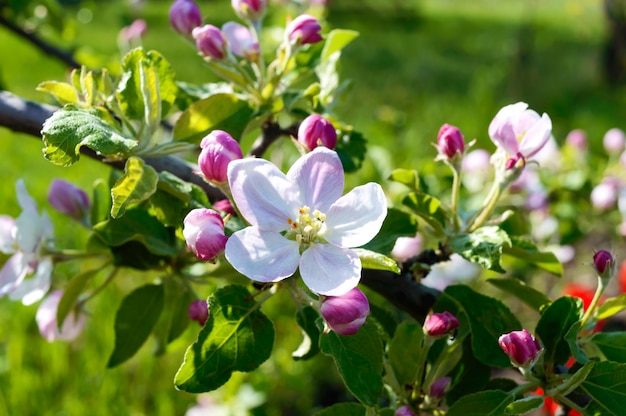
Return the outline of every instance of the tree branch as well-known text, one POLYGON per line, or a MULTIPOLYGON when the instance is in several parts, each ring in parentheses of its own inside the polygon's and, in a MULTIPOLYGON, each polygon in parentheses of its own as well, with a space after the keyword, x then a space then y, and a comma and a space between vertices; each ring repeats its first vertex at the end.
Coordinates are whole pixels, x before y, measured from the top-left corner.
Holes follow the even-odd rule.
POLYGON ((299 123, 295 123, 283 129, 278 123, 271 121, 266 121, 261 127, 262 131, 262 135, 254 142, 250 151, 249 155, 253 157, 261 157, 272 143, 282 136, 297 136, 297 132, 299 123))
MULTIPOLYGON (((445 252, 428 250, 402 264, 403 273, 399 276, 390 272, 374 270, 363 270, 361 283, 379 293, 400 309, 408 313, 419 322, 423 322, 430 309, 439 295, 438 291, 427 287, 417 282, 415 276, 414 265, 419 264, 431 265, 447 259, 445 252)), ((52 106, 28 101, 11 93, 4 91, 0 91, 0 126, 6 127, 13 131, 24 133, 39 138, 42 125, 46 119, 50 117, 57 108, 52 106)), ((193 183, 201 187, 206 193, 212 202, 226 197, 218 190, 193 172, 198 170, 198 166, 174 157, 166 156, 157 158, 144 158, 146 163, 159 171, 167 171, 183 180, 193 183)), ((261 140, 259 146, 253 146, 254 152, 263 153, 269 144, 282 135, 293 135, 293 129, 297 129, 296 125, 291 126, 287 129, 281 129, 276 124, 269 128, 270 134, 266 138, 261 140)), ((109 161, 83 145, 81 152, 86 156, 100 161, 118 169, 124 169, 124 161, 109 161)))

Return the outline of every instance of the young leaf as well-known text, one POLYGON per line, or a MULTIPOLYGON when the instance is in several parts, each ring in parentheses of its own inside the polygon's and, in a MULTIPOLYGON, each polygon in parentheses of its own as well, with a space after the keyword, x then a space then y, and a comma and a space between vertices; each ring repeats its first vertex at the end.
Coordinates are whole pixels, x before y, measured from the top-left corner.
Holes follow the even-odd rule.
POLYGON ((599 306, 596 318, 599 320, 607 319, 626 309, 626 292, 616 297, 607 299, 599 306))
POLYGON ((503 253, 528 262, 535 265, 540 268, 561 277, 563 270, 562 264, 552 252, 541 252, 534 243, 527 239, 520 236, 510 236, 511 244, 510 246, 507 245, 503 247, 503 253))
POLYGON ((572 325, 581 319, 583 310, 581 299, 565 296, 554 301, 543 313, 536 327, 536 335, 539 337, 544 348, 544 359, 546 363, 564 364, 570 358, 570 350, 567 343, 566 335, 572 325))
POLYGON ((543 306, 550 303, 551 299, 541 292, 529 286, 524 282, 516 278, 492 278, 486 280, 491 284, 508 293, 518 298, 536 311, 540 311, 543 306))
POLYGON ((70 103, 74 104, 78 102, 78 97, 76 89, 70 84, 64 82, 52 81, 44 81, 37 86, 37 91, 45 92, 51 94, 58 101, 60 105, 64 105, 70 103))
POLYGON ((331 406, 319 412, 315 413, 315 416, 367 416, 366 409, 363 405, 356 403, 339 403, 331 406))
POLYGON ((373 322, 367 321, 355 335, 341 336, 332 331, 320 337, 320 347, 322 352, 333 357, 344 383, 351 393, 362 403, 372 406, 377 405, 383 386, 382 378, 383 362, 383 345, 376 326, 373 322))
POLYGON ((465 396, 454 403, 450 408, 446 415, 449 416, 495 416, 506 415, 505 410, 514 400, 514 395, 500 390, 487 390, 465 396))
POLYGON ((572 375, 552 389, 547 392, 547 395, 552 396, 561 395, 565 396, 569 394, 574 390, 585 380, 592 370, 595 364, 595 361, 588 361, 572 375))
POLYGON ((406 236, 413 237, 417 234, 418 224, 415 216, 394 208, 388 208, 387 214, 380 231, 376 237, 362 248, 380 253, 390 253, 393 248, 398 237, 406 236))
POLYGON ((213 130, 217 129, 227 131, 234 139, 239 139, 249 121, 252 114, 252 110, 248 105, 247 101, 240 99, 236 94, 227 94, 223 93, 213 95, 205 99, 196 102, 188 107, 181 115, 177 121, 173 133, 173 139, 177 141, 186 141, 195 143, 199 143, 202 138, 213 130))
POLYGON ((609 361, 603 361, 595 364, 591 372, 586 379, 581 385, 581 390, 585 392, 592 400, 585 410, 585 414, 622 416, 626 407, 626 364, 622 364, 609 361))
POLYGON ((115 345, 114 350, 109 359, 107 366, 108 368, 115 367, 133 356, 136 352, 143 344, 148 337, 158 319, 163 308, 164 298, 164 290, 162 285, 149 284, 136 289, 124 298, 116 314, 115 323, 115 345))
POLYGON ((505 272, 501 265, 501 256, 505 247, 510 247, 511 241, 505 231, 496 226, 488 226, 480 228, 471 234, 461 235, 451 239, 450 244, 452 250, 471 262, 476 263, 487 269, 501 273, 505 272))
POLYGON ((45 146, 43 150, 45 158, 58 166, 69 166, 78 161, 81 147, 86 146, 100 154, 107 156, 124 156, 137 146, 137 140, 125 137, 103 119, 98 111, 93 109, 87 110, 81 110, 71 105, 67 105, 62 109, 57 111, 44 122, 41 133, 45 146))
POLYGON ((365 269, 384 270, 393 272, 399 275, 401 271, 398 266, 395 260, 376 252, 364 249, 357 248, 352 250, 354 250, 360 258, 362 266, 365 269))
POLYGON ((626 332, 599 332, 593 336, 592 340, 608 360, 626 364, 626 332))
POLYGON ((515 401, 506 406, 505 410, 505 414, 510 415, 521 415, 526 414, 539 409, 544 405, 544 397, 541 396, 531 395, 515 401))
POLYGON ((157 188, 158 178, 157 172, 150 166, 145 164, 142 159, 134 157, 130 157, 126 162, 124 173, 118 180, 112 188, 111 192, 113 203, 111 209, 111 217, 116 218, 121 217, 125 212, 129 205, 143 201, 153 195, 157 188))
POLYGON ((175 377, 175 385, 177 389, 193 393, 212 391, 226 383, 234 371, 252 371, 270 357, 274 339, 274 329, 271 321, 259 310, 259 306, 250 297, 250 293, 242 286, 230 285, 219 290, 208 298, 210 317, 200 332, 196 341, 187 349, 184 360, 175 377))
POLYGON ((422 326, 412 322, 404 321, 396 328, 394 337, 389 344, 388 355, 388 359, 396 379, 401 386, 413 383, 417 381, 421 383, 421 380, 416 380, 420 370, 420 366, 425 366, 425 355, 428 350, 424 347, 423 342, 424 335, 422 326))
POLYGON ((123 217, 115 219, 110 219, 95 225, 93 229, 106 244, 113 247, 121 246, 126 243, 133 241, 140 243, 144 246, 152 253, 158 255, 175 256, 178 252, 175 239, 172 232, 163 226, 159 221, 152 217, 146 211, 133 209, 126 212, 123 217))
POLYGON ((408 187, 412 190, 416 192, 420 192, 420 184, 418 172, 416 170, 408 169, 395 169, 389 177, 389 181, 390 180, 400 183, 408 187))
POLYGON ((359 32, 353 30, 339 29, 335 29, 330 31, 326 37, 326 41, 325 41, 321 56, 322 61, 328 60, 334 53, 338 52, 350 43, 359 36, 359 32))
POLYGON ((68 282, 63 291, 63 294, 58 304, 56 318, 58 327, 61 328, 66 317, 70 314, 72 309, 89 280, 99 271, 97 270, 88 270, 74 277, 68 282))
POLYGON ((319 351, 319 342, 320 332, 316 325, 316 320, 320 318, 319 314, 311 306, 306 306, 297 310, 296 321, 302 330, 303 340, 297 350, 292 353, 293 360, 306 360, 316 355, 319 351))
MULTIPOLYGON (((467 316, 471 334, 471 344, 475 357, 484 364, 496 367, 510 367, 510 360, 498 345, 498 339, 501 335, 521 328, 521 324, 509 309, 500 301, 478 293, 465 285, 454 285, 446 288, 441 297, 434 306, 434 310, 440 312, 447 310, 456 316, 463 326, 464 322, 463 315, 467 316), (442 304, 452 301, 460 312, 457 316, 457 311, 442 308, 442 304)), ((459 327, 459 331, 466 331, 469 329, 459 327)))
POLYGON ((409 194, 404 198, 403 203, 417 215, 424 219, 434 230, 436 234, 443 235, 448 221, 448 214, 442 206, 439 200, 425 193, 416 193, 414 192, 409 194))

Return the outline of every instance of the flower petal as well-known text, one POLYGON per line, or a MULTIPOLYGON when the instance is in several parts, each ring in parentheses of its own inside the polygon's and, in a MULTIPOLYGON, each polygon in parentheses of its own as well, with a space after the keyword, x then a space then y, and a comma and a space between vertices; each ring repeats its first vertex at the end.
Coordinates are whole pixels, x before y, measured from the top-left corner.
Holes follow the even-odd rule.
POLYGON ((17 252, 7 260, 0 271, 0 296, 3 296, 12 292, 21 284, 28 271, 27 261, 22 252, 17 252))
POLYGON ((515 104, 508 105, 499 110, 489 126, 488 131, 490 137, 497 147, 502 148, 510 155, 514 155, 518 153, 519 149, 519 144, 517 140, 517 136, 514 130, 513 120, 517 114, 524 112, 529 105, 523 102, 519 102, 515 104))
POLYGON ((526 132, 526 133, 520 144, 520 152, 527 158, 531 157, 541 150, 546 144, 550 138, 551 135, 552 125, 550 117, 545 112, 541 118, 536 121, 526 132))
POLYGON ((287 178, 297 184, 299 188, 302 202, 313 210, 317 209, 322 212, 326 212, 331 205, 342 195, 344 186, 344 174, 343 167, 337 153, 324 147, 319 147, 296 161, 287 173, 287 178))
POLYGON ((369 183, 355 188, 335 202, 327 213, 327 218, 325 222, 325 229, 319 234, 328 241, 341 247, 357 247, 367 243, 379 232, 387 213, 387 205, 385 195, 380 185, 375 183, 369 183))
POLYGON ((315 293, 330 296, 340 296, 346 293, 358 285, 361 275, 361 262, 358 256, 354 251, 338 247, 331 244, 314 244, 302 254, 300 265, 300 271, 303 281, 310 290, 315 293))
POLYGON ((245 219, 252 224, 266 230, 282 231, 288 227, 287 219, 294 216, 300 206, 298 199, 298 190, 276 166, 267 160, 250 158, 232 161, 228 166, 228 179, 233 198, 239 210, 245 219))
POLYGON ((299 244, 286 238, 277 232, 263 230, 258 227, 250 226, 231 235, 226 244, 225 254, 226 258, 235 269, 250 279, 261 282, 274 282, 279 281, 294 274, 299 262, 299 244))
POLYGON ((15 246, 14 248, 15 240, 14 235, 15 223, 15 219, 9 216, 4 215, 0 215, 0 252, 7 254, 11 254, 15 252, 15 246))
POLYGON ((51 282, 51 277, 53 266, 52 257, 43 257, 38 263, 34 276, 28 279, 23 280, 22 282, 9 296, 11 300, 21 300, 24 305, 28 306, 42 299, 50 288, 51 282))

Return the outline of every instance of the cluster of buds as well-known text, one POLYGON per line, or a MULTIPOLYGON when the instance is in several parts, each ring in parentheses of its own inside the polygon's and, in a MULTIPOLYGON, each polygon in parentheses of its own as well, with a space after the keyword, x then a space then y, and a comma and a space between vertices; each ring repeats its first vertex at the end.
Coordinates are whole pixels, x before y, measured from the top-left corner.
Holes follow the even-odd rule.
POLYGON ((321 298, 320 312, 328 325, 332 330, 341 335, 354 335, 364 323, 370 312, 370 308, 368 300, 365 294, 357 288, 353 288, 342 296, 325 296, 321 298))

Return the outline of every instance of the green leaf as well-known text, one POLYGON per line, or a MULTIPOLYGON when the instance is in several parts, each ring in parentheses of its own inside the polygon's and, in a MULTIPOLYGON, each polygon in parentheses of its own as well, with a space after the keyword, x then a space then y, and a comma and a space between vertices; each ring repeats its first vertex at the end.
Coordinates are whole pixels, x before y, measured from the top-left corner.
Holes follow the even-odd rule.
POLYGON ((64 105, 70 103, 74 103, 74 104, 78 102, 78 95, 75 88, 70 84, 64 82, 52 81, 44 81, 37 86, 37 91, 45 92, 51 94, 58 101, 60 105, 64 105))
MULTIPOLYGON (((471 335, 462 340, 455 340, 455 344, 462 341, 462 353, 461 358, 457 365, 453 369, 450 375, 455 381, 451 389, 446 395, 446 401, 448 405, 451 405, 463 397, 481 390, 486 390, 490 382, 492 367, 486 365, 477 360, 472 350, 472 346, 471 335)), ((454 350, 454 355, 458 354, 458 350, 454 350)), ((503 388, 491 388, 490 390, 499 389, 503 388)))
POLYGON ((67 105, 62 109, 57 111, 44 122, 41 132, 45 146, 43 150, 45 158, 57 165, 64 166, 69 166, 78 161, 81 147, 86 146, 100 154, 106 156, 123 157, 138 145, 134 139, 125 137, 103 119, 102 115, 97 109, 81 110, 71 105, 67 105))
POLYGON ((304 306, 306 307, 299 308, 296 315, 296 320, 302 331, 303 339, 299 347, 292 354, 293 360, 306 360, 316 355, 319 351, 319 342, 320 332, 316 324, 316 320, 321 318, 315 309, 309 306, 304 306))
POLYGON ((598 308, 596 319, 601 320, 606 319, 615 315, 621 312, 626 309, 626 293, 625 293, 615 297, 604 300, 598 308))
POLYGON ((366 416, 366 409, 363 405, 356 403, 339 403, 331 406, 319 412, 315 413, 315 416, 366 416))
POLYGON ((578 341, 578 337, 580 330, 582 321, 578 321, 571 326, 565 335, 565 339, 569 346, 571 352, 576 361, 583 364, 588 362, 589 358, 578 341))
POLYGON ((498 345, 498 339, 501 335, 521 328, 521 324, 508 308, 498 300, 478 293, 465 285, 453 285, 447 287, 435 305, 433 309, 438 312, 448 311, 457 317, 461 325, 459 332, 470 330, 471 334, 471 345, 476 358, 484 364, 496 367, 510 367, 510 360, 498 345), (451 310, 450 305, 456 306, 456 310, 451 310), (446 309, 442 309, 444 304, 446 309))
POLYGON ((126 212, 125 216, 115 219, 111 219, 95 225, 93 229, 107 245, 114 247, 119 246, 132 241, 136 241, 144 246, 152 253, 158 255, 175 256, 178 252, 175 240, 171 231, 164 227, 159 221, 152 217, 146 211, 133 209, 126 212))
POLYGON ((163 280, 164 292, 164 305, 162 314, 154 329, 153 334, 157 342, 154 354, 159 355, 164 354, 169 343, 179 337, 189 325, 192 321, 189 316, 189 305, 196 299, 182 279, 174 278, 167 278, 163 280))
POLYGON ((401 271, 396 262, 396 261, 382 254, 372 251, 360 248, 356 248, 352 250, 356 252, 360 259, 362 267, 365 269, 384 270, 393 272, 399 275, 401 271))
POLYGON ((510 236, 511 246, 503 246, 504 253, 535 265, 540 268, 556 275, 561 276, 563 272, 563 266, 557 258, 552 252, 541 252, 534 243, 527 239, 520 236, 510 236))
POLYGON ((547 391, 546 395, 553 397, 553 396, 560 395, 565 396, 569 394, 579 386, 585 380, 592 370, 595 364, 593 361, 589 361, 586 363, 573 374, 564 381, 559 384, 554 388, 547 391))
POLYGON ((585 410, 585 415, 607 415, 622 416, 626 407, 626 364, 617 363, 609 361, 603 361, 595 364, 592 371, 581 385, 581 390, 591 397, 592 401, 585 410))
POLYGON ((107 366, 109 368, 117 366, 134 355, 143 344, 150 334, 159 317, 163 308, 164 298, 164 291, 163 286, 150 284, 136 289, 123 299, 122 303, 116 314, 115 321, 115 345, 107 366))
POLYGON ((234 371, 250 372, 269 358, 274 343, 274 329, 272 323, 259 309, 259 305, 252 300, 249 292, 242 286, 231 285, 218 290, 208 300, 210 315, 205 325, 200 332, 196 341, 186 351, 184 360, 175 377, 175 385, 177 389, 193 393, 197 393, 215 390, 228 381, 234 371))
POLYGON ((160 102, 160 115, 166 115, 176 99, 177 93, 177 87, 173 70, 168 62, 159 52, 153 51, 146 52, 140 48, 135 48, 124 56, 122 65, 123 69, 123 74, 117 90, 117 97, 126 116, 132 119, 143 120, 145 116, 145 99, 152 100, 157 96, 160 102), (142 86, 141 73, 152 72, 151 80, 142 86), (144 93, 149 91, 150 98, 144 98, 144 93))
POLYGON ((353 30, 339 29, 335 29, 330 31, 326 37, 326 41, 325 41, 321 56, 321 60, 324 61, 328 60, 334 53, 338 52, 350 43, 359 36, 359 32, 353 30))
POLYGON ((398 237, 413 237, 417 234, 418 224, 416 218, 412 215, 394 208, 387 209, 387 215, 377 236, 370 242, 363 246, 363 248, 381 253, 390 253, 392 250, 398 237))
POLYGON ((506 406, 505 410, 505 414, 510 415, 522 415, 538 409, 542 408, 544 404, 544 397, 540 396, 532 395, 515 401, 506 406))
POLYGON ((452 405, 446 415, 449 416, 498 416, 507 414, 505 409, 514 401, 514 396, 506 392, 499 390, 487 390, 465 396, 460 399, 452 405))
POLYGON ((355 335, 341 336, 332 331, 320 337, 320 347, 322 352, 333 357, 343 381, 350 392, 362 403, 372 406, 377 405, 383 386, 382 378, 383 362, 383 345, 376 326, 373 322, 367 321, 355 335))
POLYGON ((167 171, 159 172, 158 189, 163 191, 177 198, 186 203, 190 203, 192 190, 194 185, 181 179, 167 171))
POLYGON ((486 280, 492 285, 518 298, 536 311, 540 311, 543 306, 550 303, 551 299, 541 292, 529 286, 524 282, 516 278, 492 278, 486 280))
POLYGON ((425 354, 429 351, 424 345, 424 335, 422 326, 412 322, 407 321, 403 321, 396 329, 394 336, 389 344, 388 351, 388 359, 396 379, 401 386, 413 383, 417 381, 421 383, 421 380, 416 380, 421 369, 425 364, 425 354))
POLYGON ((501 273, 505 272, 501 265, 501 258, 504 248, 511 245, 511 241, 505 231, 496 226, 488 226, 480 228, 471 234, 457 236, 451 239, 450 244, 451 249, 471 262, 476 263, 487 269, 501 273))
POLYGON ((58 327, 61 328, 66 317, 70 314, 83 290, 88 282, 99 270, 88 270, 74 277, 65 285, 62 296, 57 307, 56 318, 58 327))
POLYGON ((443 235, 448 221, 448 215, 445 209, 441 205, 439 200, 427 194, 414 192, 407 195, 403 200, 403 204, 409 208, 417 215, 426 221, 433 229, 437 235, 443 235))
POLYGON ((416 192, 420 192, 420 185, 419 176, 417 171, 412 169, 395 169, 389 177, 389 181, 390 180, 400 183, 408 187, 412 190, 416 192))
POLYGON ((353 130, 346 129, 346 130, 343 129, 338 132, 338 141, 335 149, 342 163, 345 173, 351 173, 357 171, 361 166, 365 158, 366 150, 366 140, 361 133, 353 130))
POLYGON ((199 143, 202 138, 214 130, 224 130, 237 140, 241 137, 249 121, 252 114, 252 110, 246 101, 233 94, 216 94, 204 99, 196 102, 188 107, 181 115, 175 125, 173 135, 173 139, 177 141, 183 140, 195 143, 199 143))
POLYGON ((116 218, 121 217, 125 212, 129 205, 144 201, 154 194, 157 188, 158 176, 157 172, 150 166, 145 164, 143 160, 135 157, 130 157, 126 162, 124 174, 120 177, 112 188, 111 192, 113 203, 111 209, 111 217, 116 218))
POLYGON ((601 332, 594 335, 592 340, 608 360, 626 364, 626 332, 619 332, 601 332))
POLYGON ((96 224, 107 219, 111 209, 111 195, 109 187, 106 180, 99 178, 94 183, 92 197, 92 206, 90 214, 90 224, 96 224))
POLYGON ((569 330, 582 316, 582 301, 577 298, 566 296, 557 299, 547 308, 544 311, 536 327, 536 334, 540 339, 544 348, 544 361, 548 363, 563 364, 569 359, 571 352, 566 339, 566 335, 569 330))

